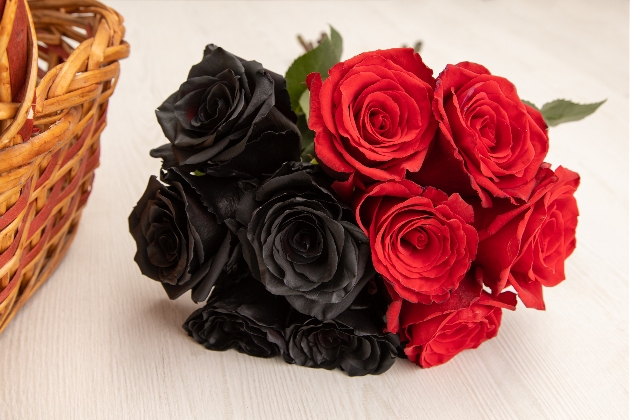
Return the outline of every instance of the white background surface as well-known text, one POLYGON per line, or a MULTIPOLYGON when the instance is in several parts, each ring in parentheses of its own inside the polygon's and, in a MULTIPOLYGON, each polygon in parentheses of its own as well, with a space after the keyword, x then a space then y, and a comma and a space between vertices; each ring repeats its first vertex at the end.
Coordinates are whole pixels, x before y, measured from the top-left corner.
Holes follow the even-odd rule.
POLYGON ((75 242, 60 267, 0 336, 0 419, 194 419, 321 418, 400 419, 435 418, 617 419, 628 415, 628 1, 482 0, 391 2, 170 2, 128 1, 105 1, 125 16, 132 56, 122 63, 122 77, 110 104, 108 127, 102 137, 101 166, 75 242), (314 370, 230 352, 209 352, 189 338, 180 326, 196 306, 185 296, 171 303, 158 283, 142 277, 133 260, 135 245, 127 230, 127 216, 145 188, 149 175, 157 173, 160 162, 149 157, 149 150, 165 142, 152 111, 185 80, 189 67, 200 60, 204 45, 213 42, 242 57, 262 62, 266 67, 282 74, 300 52, 296 32, 313 39, 330 22, 345 36, 344 60, 364 51, 424 41, 423 58, 437 73, 448 63, 473 60, 515 83, 521 96, 540 105, 548 100, 564 97, 585 103, 609 99, 591 118, 550 130, 551 146, 547 161, 580 172, 583 181, 577 193, 581 214, 578 229, 578 247, 567 263, 567 281, 545 293, 547 312, 528 310, 520 304, 516 312, 505 311, 499 336, 474 351, 466 351, 442 367, 423 370, 402 359, 382 376, 349 378, 339 371, 314 370))

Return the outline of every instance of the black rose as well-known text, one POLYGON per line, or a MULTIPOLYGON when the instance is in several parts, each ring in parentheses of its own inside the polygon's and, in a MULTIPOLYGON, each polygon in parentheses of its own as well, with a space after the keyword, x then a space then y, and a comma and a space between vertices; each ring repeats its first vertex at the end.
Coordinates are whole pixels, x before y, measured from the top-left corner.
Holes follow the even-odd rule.
POLYGON ((396 335, 382 332, 385 326, 382 317, 384 310, 377 309, 363 291, 351 306, 333 320, 322 321, 297 314, 288 323, 289 325, 285 333, 287 349, 283 356, 286 362, 313 368, 335 369, 339 368, 351 376, 361 376, 369 374, 380 374, 388 370, 395 362, 399 340, 396 335))
POLYGON ((192 299, 196 302, 205 300, 218 280, 242 271, 241 247, 235 233, 234 220, 226 220, 233 216, 240 198, 247 190, 256 186, 256 182, 232 178, 216 178, 211 181, 198 179, 211 176, 198 177, 183 173, 176 169, 170 169, 163 173, 163 180, 169 184, 165 185, 154 177, 150 178, 147 188, 129 217, 129 229, 136 242, 137 248, 135 259, 143 274, 161 283, 172 300, 192 289, 192 299))
POLYGON ((256 175, 271 174, 285 161, 300 160, 300 135, 295 123, 296 117, 291 108, 285 79, 281 76, 263 68, 257 61, 246 61, 214 45, 208 45, 205 50, 203 60, 191 68, 187 81, 156 110, 156 115, 165 135, 171 143, 152 150, 151 155, 164 159, 164 168, 179 166, 188 171, 199 170, 203 172, 226 173, 242 172, 256 175))
POLYGON ((231 283, 221 287, 215 292, 204 307, 196 311, 186 320, 183 327, 194 340, 211 350, 222 351, 234 348, 239 352, 258 357, 272 357, 285 352, 284 327, 290 307, 284 298, 272 295, 266 291, 263 285, 254 279, 246 279, 236 283, 231 283))
POLYGON ((370 246, 367 238, 358 227, 351 211, 339 203, 326 187, 326 183, 318 166, 292 162, 285 164, 255 192, 245 195, 239 206, 236 218, 248 228, 239 230, 238 234, 243 246, 243 254, 255 278, 259 279, 272 294, 285 296, 291 305, 300 312, 322 319, 332 319, 347 308, 374 272, 370 262, 370 246))

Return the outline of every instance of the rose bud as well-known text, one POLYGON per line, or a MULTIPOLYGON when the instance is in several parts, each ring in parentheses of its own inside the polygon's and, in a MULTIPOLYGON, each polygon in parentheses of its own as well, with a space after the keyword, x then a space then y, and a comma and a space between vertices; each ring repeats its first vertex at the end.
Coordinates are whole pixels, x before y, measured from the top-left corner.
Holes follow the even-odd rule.
POLYGON ((463 350, 477 348, 483 342, 496 336, 501 322, 502 313, 501 308, 515 310, 516 296, 510 292, 505 292, 495 297, 483 291, 480 279, 475 279, 471 272, 460 284, 459 288, 451 295, 450 299, 442 303, 427 305, 411 303, 398 298, 390 306, 387 313, 387 330, 393 333, 398 333, 404 346, 404 352, 411 361, 425 368, 445 363, 463 350))
POLYGON ((369 237, 374 267, 404 300, 426 304, 445 301, 465 275, 476 255, 478 238, 477 232, 470 224, 473 220, 473 209, 457 193, 450 196, 432 187, 425 188, 407 180, 377 183, 357 198, 355 207, 358 224, 369 237))
POLYGON ((565 279, 564 262, 576 247, 575 231, 577 226, 578 210, 574 194, 579 184, 579 174, 559 166, 554 173, 548 164, 542 164, 536 179, 537 184, 529 201, 521 206, 497 206, 480 212, 479 217, 488 226, 480 230, 479 254, 476 263, 484 269, 485 281, 496 294, 508 286, 512 285, 527 308, 545 309, 542 286, 555 286, 565 279))
POLYGON ((329 71, 329 77, 323 82, 320 74, 314 73, 307 77, 307 84, 311 93, 309 127, 316 132, 314 143, 317 159, 339 181, 334 184, 335 190, 347 199, 355 186, 365 190, 365 185, 375 181, 400 180, 404 178, 407 171, 419 171, 437 127, 432 111, 433 88, 435 84, 431 70, 423 62, 420 56, 411 49, 400 48, 367 52, 333 66, 329 71))
POLYGON ((303 313, 322 319, 332 319, 347 308, 374 273, 370 260, 370 250, 367 238, 356 225, 351 210, 341 205, 331 192, 327 190, 318 165, 304 164, 293 162, 284 165, 254 193, 245 196, 239 205, 237 218, 245 227, 239 231, 244 256, 255 278, 259 279, 272 294, 285 296, 294 308, 303 313))
POLYGON ((197 310, 186 320, 183 327, 194 340, 210 350, 221 351, 232 349, 252 356, 269 358, 285 352, 284 325, 290 307, 284 298, 272 295, 266 291, 263 285, 254 279, 246 278, 238 282, 228 284, 214 292, 205 306, 197 310))
POLYGON ((219 47, 211 44, 206 47, 203 60, 191 68, 187 81, 157 109, 156 114, 163 131, 170 143, 152 151, 151 156, 164 159, 164 167, 179 166, 188 171, 195 171, 227 173, 240 172, 257 176, 273 173, 284 161, 300 160, 300 133, 295 125, 296 117, 291 108, 285 78, 264 68, 257 61, 247 61, 233 55, 219 47))
POLYGON ((239 199, 247 189, 255 187, 255 183, 234 178, 217 178, 209 182, 202 182, 195 177, 170 168, 163 176, 168 185, 161 184, 155 177, 151 177, 146 190, 129 217, 129 228, 137 246, 135 260, 144 275, 161 283, 171 299, 175 299, 192 288, 192 299, 196 302, 205 300, 219 279, 239 271, 240 247, 236 233, 229 230, 227 218, 234 216, 239 199), (201 184, 200 190, 206 194, 203 198, 195 187, 201 184), (215 194, 210 193, 211 188, 215 190, 215 194))
POLYGON ((286 331, 287 351, 284 356, 286 362, 313 368, 333 369, 339 368, 350 376, 361 376, 371 374, 380 374, 388 370, 395 362, 399 340, 396 335, 382 332, 384 328, 383 315, 385 310, 380 311, 380 303, 373 302, 380 296, 369 297, 365 288, 352 305, 333 320, 323 321, 296 313, 289 320, 289 325, 286 331))
POLYGON ((448 193, 458 192, 463 196, 479 196, 484 207, 492 206, 491 197, 507 198, 513 202, 527 200, 531 194, 536 173, 548 150, 547 127, 540 112, 521 101, 513 84, 502 77, 494 76, 482 65, 466 62, 455 65, 449 65, 437 78, 433 109, 439 124, 438 135, 419 173, 409 175, 411 179, 422 185, 431 185, 448 193))

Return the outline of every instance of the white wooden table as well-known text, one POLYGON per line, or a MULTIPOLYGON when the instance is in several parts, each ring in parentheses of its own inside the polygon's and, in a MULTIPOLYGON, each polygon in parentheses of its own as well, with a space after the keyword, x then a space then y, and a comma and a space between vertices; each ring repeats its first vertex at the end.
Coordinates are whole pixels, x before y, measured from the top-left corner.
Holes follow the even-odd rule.
POLYGON ((124 1, 106 1, 125 16, 132 56, 122 63, 122 77, 110 105, 108 126, 102 137, 102 163, 77 236, 64 262, 0 336, 0 419, 264 419, 338 418, 383 419, 450 418, 603 419, 628 418, 628 2, 575 0, 478 0, 391 2, 250 2, 124 1), (517 312, 505 312, 499 336, 474 351, 467 351, 441 367, 423 370, 401 359, 385 375, 351 378, 338 371, 313 370, 285 364, 280 360, 255 359, 232 351, 220 353, 205 350, 186 335, 180 325, 196 307, 187 297, 171 303, 158 283, 142 277, 133 260, 135 245, 127 230, 127 216, 161 162, 148 157, 149 149, 166 142, 154 117, 154 109, 184 81, 189 67, 200 59, 204 45, 213 42, 242 57, 260 61, 268 68, 282 73, 301 51, 294 35, 315 36, 331 22, 345 38, 344 59, 364 51, 423 41, 424 61, 438 72, 449 62, 476 61, 515 83, 522 97, 539 104, 562 97, 584 102, 608 101, 587 120, 551 129, 551 148, 547 161, 577 170, 583 178, 577 196, 581 212, 577 249, 567 263, 567 281, 545 293, 548 310, 542 313, 519 306, 517 312))

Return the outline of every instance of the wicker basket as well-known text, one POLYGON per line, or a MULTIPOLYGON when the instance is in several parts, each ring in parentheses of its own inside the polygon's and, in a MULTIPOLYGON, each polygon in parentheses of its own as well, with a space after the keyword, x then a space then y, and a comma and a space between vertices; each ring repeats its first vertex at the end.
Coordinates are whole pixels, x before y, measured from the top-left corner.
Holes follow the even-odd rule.
MULTIPOLYGON (((118 61, 129 55, 129 46, 123 39, 124 34, 123 19, 118 13, 94 0, 45 0, 28 2, 30 13, 28 88, 23 103, 0 103, 0 198, 0 332, 4 329, 16 312, 49 276, 60 262, 72 241, 84 206, 91 190, 94 169, 99 165, 99 138, 105 126, 108 100, 115 88, 120 69, 118 61), (19 133, 30 117, 34 126, 33 136, 25 142, 19 133), (33 95, 37 99, 32 107, 33 95)), ((0 30, 0 59, 4 53, 5 24, 4 18, 0 30)), ((7 8, 12 7, 14 0, 7 0, 7 8)))

